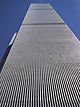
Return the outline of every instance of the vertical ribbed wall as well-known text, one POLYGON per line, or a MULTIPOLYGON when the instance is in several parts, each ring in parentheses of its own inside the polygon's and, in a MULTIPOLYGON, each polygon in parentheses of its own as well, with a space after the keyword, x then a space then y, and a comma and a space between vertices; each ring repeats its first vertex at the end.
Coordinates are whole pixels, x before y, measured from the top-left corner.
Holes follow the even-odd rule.
POLYGON ((31 5, 26 15, 15 40, 7 59, 0 75, 1 87, 1 96, 0 94, 1 102, 1 107, 79 107, 79 82, 80 62, 80 44, 73 33, 70 30, 64 22, 53 9, 49 4, 31 4, 31 5))

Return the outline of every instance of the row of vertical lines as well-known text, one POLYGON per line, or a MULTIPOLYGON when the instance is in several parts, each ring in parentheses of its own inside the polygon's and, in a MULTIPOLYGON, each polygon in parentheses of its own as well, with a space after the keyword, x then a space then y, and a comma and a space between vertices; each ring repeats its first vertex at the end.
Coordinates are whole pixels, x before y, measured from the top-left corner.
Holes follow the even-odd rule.
POLYGON ((2 72, 1 73, 1 107, 23 107, 59 107, 79 107, 79 64, 78 60, 77 62, 70 60, 56 60, 49 58, 50 59, 46 58, 34 58, 32 59, 20 59, 12 60, 11 62, 7 62, 7 63, 4 67, 2 72))

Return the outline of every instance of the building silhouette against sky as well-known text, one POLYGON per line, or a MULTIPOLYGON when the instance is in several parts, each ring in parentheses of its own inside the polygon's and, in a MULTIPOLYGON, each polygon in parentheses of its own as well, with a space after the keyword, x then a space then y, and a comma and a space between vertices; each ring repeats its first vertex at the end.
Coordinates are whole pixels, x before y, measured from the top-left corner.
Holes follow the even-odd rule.
POLYGON ((80 61, 80 44, 78 40, 65 23, 59 16, 52 7, 48 4, 31 4, 29 9, 27 13, 17 34, 14 34, 12 41, 11 41, 7 50, 7 54, 5 53, 6 56, 3 57, 2 62, 0 77, 1 79, 1 107, 79 107, 79 81, 80 61))

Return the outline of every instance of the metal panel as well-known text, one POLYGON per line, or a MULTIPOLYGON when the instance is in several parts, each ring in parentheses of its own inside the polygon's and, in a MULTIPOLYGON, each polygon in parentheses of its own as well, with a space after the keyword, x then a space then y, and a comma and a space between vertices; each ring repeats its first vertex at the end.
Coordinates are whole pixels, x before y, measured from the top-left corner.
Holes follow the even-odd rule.
POLYGON ((52 55, 51 56, 56 58, 57 57, 61 58, 68 57, 78 57, 80 54, 80 45, 79 43, 74 36, 69 29, 67 29, 66 25, 31 25, 33 26, 29 25, 27 26, 23 26, 21 27, 17 37, 13 46, 12 49, 11 53, 9 57, 35 57, 36 54, 39 57, 40 56, 44 57, 42 56, 48 56, 52 55))
POLYGON ((64 23, 64 22, 59 16, 56 12, 56 11, 52 9, 52 7, 48 4, 41 4, 35 5, 37 4, 34 4, 30 5, 30 7, 27 13, 27 14, 24 19, 23 24, 47 24, 60 23, 64 23))
POLYGON ((54 58, 48 58, 42 57, 44 58, 39 58, 35 57, 37 58, 16 58, 10 60, 6 63, 2 72, 0 76, 1 80, 1 107, 15 107, 47 107, 45 106, 52 107, 60 107, 58 106, 65 107, 79 107, 79 62, 77 59, 77 63, 75 60, 71 59, 65 60, 66 59, 59 60, 57 57, 56 61, 54 58))
POLYGON ((64 22, 58 15, 55 11, 56 10, 28 10, 27 14, 24 19, 23 24, 47 24, 60 23, 64 23, 64 22))
POLYGON ((29 8, 30 9, 37 9, 35 10, 39 9, 43 9, 41 10, 48 9, 53 9, 50 4, 36 4, 38 5, 34 4, 31 4, 29 8))

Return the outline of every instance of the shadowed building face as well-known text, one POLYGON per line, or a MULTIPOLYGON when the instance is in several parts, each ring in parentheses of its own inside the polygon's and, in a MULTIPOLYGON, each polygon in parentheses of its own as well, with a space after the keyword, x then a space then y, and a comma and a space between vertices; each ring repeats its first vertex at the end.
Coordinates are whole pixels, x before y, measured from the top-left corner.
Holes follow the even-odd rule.
POLYGON ((16 38, 8 56, 4 66, 0 75, 1 81, 1 107, 9 107, 7 106, 16 107, 67 107, 79 107, 79 73, 80 45, 78 40, 77 40, 75 36, 70 30, 65 23, 59 16, 52 7, 48 4, 31 4, 31 5, 28 11, 20 28, 16 38))

